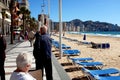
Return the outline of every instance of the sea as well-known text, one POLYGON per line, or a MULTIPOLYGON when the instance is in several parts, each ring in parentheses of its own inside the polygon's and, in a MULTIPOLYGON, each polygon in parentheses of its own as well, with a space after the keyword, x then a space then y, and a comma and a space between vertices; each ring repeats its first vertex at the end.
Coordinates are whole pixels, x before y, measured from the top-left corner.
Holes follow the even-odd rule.
POLYGON ((71 31, 66 33, 72 34, 76 34, 80 35, 78 34, 84 35, 88 35, 99 36, 103 36, 116 37, 120 38, 120 31, 111 31, 99 32, 101 31, 97 32, 96 31, 94 32, 75 32, 71 31))

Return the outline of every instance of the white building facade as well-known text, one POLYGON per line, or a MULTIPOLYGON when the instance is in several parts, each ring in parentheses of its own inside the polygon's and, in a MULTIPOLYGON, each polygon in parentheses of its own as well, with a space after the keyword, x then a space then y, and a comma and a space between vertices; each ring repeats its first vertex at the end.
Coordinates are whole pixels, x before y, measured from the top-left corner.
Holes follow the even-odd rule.
POLYGON ((2 15, 2 11, 4 10, 6 15, 8 16, 6 18, 5 16, 4 23, 4 28, 3 26, 4 30, 4 33, 5 35, 10 33, 10 29, 11 21, 11 15, 9 11, 9 6, 10 0, 0 0, 0 32, 2 32, 2 25, 3 27, 2 22, 2 18, 3 20, 2 15))

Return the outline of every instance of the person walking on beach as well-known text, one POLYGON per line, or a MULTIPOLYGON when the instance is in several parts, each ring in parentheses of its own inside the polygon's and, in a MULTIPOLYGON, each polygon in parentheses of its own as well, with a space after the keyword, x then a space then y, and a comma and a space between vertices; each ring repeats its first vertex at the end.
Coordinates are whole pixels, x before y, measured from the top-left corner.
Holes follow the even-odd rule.
POLYGON ((12 74, 10 78, 10 80, 37 80, 35 78, 31 76, 28 72, 31 67, 32 61, 32 55, 28 53, 21 53, 17 56, 16 60, 17 68, 12 74))
POLYGON ((86 40, 86 34, 84 34, 83 39, 84 40, 86 40))
POLYGON ((3 35, 2 34, 1 32, 0 35, 0 80, 5 80, 5 73, 4 64, 6 56, 5 49, 6 51, 6 45, 7 47, 6 42, 6 41, 3 35))
POLYGON ((46 76, 46 80, 53 80, 52 71, 52 67, 51 52, 52 44, 52 40, 48 34, 47 33, 47 28, 48 27, 44 26, 40 28, 40 40, 39 38, 40 42, 40 47, 39 52, 32 54, 35 56, 37 57, 35 58, 39 57, 39 59, 36 59, 36 61, 38 65, 36 68, 39 69, 43 70, 42 71, 42 76, 43 78, 44 70, 45 69, 46 76), (36 54, 38 55, 35 55, 36 54))

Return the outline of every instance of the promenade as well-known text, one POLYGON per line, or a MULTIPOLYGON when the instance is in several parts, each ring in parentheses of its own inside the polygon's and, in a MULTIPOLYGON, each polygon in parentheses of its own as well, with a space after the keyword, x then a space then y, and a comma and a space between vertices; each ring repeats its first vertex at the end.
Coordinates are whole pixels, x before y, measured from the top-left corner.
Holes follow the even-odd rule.
MULTIPOLYGON (((31 55, 33 51, 33 47, 30 47, 29 41, 24 41, 22 42, 14 43, 14 45, 8 43, 8 46, 6 51, 6 55, 5 68, 6 76, 6 80, 9 80, 10 78, 11 73, 16 69, 16 61, 15 63, 16 58, 19 53, 24 52, 24 51, 30 53, 31 55)), ((70 79, 59 63, 57 61, 55 57, 53 56, 55 55, 52 55, 53 67, 53 80, 70 80, 70 79)), ((34 70, 35 68, 35 61, 33 56, 33 60, 31 69, 34 70)), ((45 75, 44 73, 44 79, 42 80, 46 80, 45 75)))

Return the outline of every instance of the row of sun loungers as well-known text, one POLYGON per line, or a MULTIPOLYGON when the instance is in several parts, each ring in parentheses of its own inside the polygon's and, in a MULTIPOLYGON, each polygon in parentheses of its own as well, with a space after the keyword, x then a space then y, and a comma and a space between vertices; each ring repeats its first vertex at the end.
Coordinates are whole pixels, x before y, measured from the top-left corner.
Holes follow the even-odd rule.
POLYGON ((90 45, 91 43, 91 47, 95 49, 99 49, 97 48, 103 49, 110 48, 110 44, 108 43, 100 43, 90 42, 84 41, 80 41, 76 39, 66 38, 68 37, 62 37, 65 39, 69 41, 73 41, 78 43, 79 44, 85 44, 90 45))
MULTIPOLYGON (((71 49, 71 47, 64 44, 62 44, 63 54, 66 55, 79 55, 80 54, 80 50, 75 49, 71 49)), ((60 45, 58 41, 54 41, 54 39, 52 43, 53 45, 56 49, 59 49, 60 45)))
POLYGON ((80 41, 76 39, 66 38, 68 37, 62 37, 65 39, 69 41, 77 42, 79 44, 91 44, 91 42, 84 41, 80 41))
MULTIPOLYGON (((90 42, 84 41, 80 41, 76 39, 72 39, 64 36, 65 37, 61 37, 69 41, 77 42, 78 44, 82 44, 91 45, 91 48, 98 49, 106 49, 110 48, 110 44, 108 43, 100 43, 90 42)), ((56 36, 57 36, 57 35, 56 34, 56 36)))
POLYGON ((84 76, 87 76, 88 80, 120 80, 120 70, 119 70, 115 68, 109 68, 103 69, 104 64, 101 62, 94 61, 94 59, 89 57, 85 58, 70 58, 70 56, 68 56, 68 59, 72 61, 75 66, 76 64, 80 66, 82 66, 82 70, 81 68, 82 72, 86 75, 84 76))
POLYGON ((84 76, 87 76, 88 80, 120 80, 120 70, 119 70, 115 68, 111 68, 103 69, 104 64, 101 62, 94 61, 94 59, 89 57, 87 58, 70 58, 70 56, 68 56, 68 59, 72 61, 74 65, 75 64, 78 64, 76 65, 82 66, 82 70, 81 68, 82 72, 86 75, 84 76))
MULTIPOLYGON (((87 76, 88 80, 120 80, 120 70, 119 70, 115 68, 111 68, 103 69, 104 64, 103 63, 98 61, 94 61, 94 59, 90 57, 82 58, 72 58, 71 55, 79 55, 81 53, 80 50, 75 49, 71 49, 70 45, 68 49, 68 45, 67 48, 63 46, 67 46, 64 44, 62 44, 63 54, 66 55, 67 55, 68 62, 69 61, 73 61, 71 62, 75 65, 77 65, 79 66, 77 67, 82 66, 82 70, 81 68, 82 72, 86 75, 84 76, 87 76)), ((53 45, 57 48, 59 48, 58 45, 59 47, 59 43, 58 42, 53 40, 53 45)))
POLYGON ((94 59, 90 57, 82 58, 70 58, 70 56, 69 56, 66 58, 70 60, 74 63, 72 64, 76 64, 84 67, 94 67, 96 69, 101 69, 103 67, 103 63, 102 62, 94 61, 94 59))

